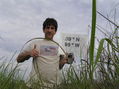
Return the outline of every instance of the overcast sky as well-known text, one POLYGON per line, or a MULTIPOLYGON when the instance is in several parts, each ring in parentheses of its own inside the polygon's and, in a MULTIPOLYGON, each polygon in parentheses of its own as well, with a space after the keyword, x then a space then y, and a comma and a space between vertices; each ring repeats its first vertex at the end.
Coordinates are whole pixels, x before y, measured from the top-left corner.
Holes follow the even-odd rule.
MULTIPOLYGON (((8 55, 12 55, 16 50, 18 53, 23 44, 30 39, 36 37, 43 37, 42 26, 43 21, 48 17, 50 17, 55 18, 58 22, 58 31, 55 37, 56 39, 60 39, 60 35, 62 32, 67 33, 88 34, 89 34, 90 30, 89 25, 91 25, 91 17, 92 11, 91 13, 92 7, 91 9, 92 0, 0 0, 0 58, 4 56, 7 57, 8 55)), ((97 0, 97 10, 101 12, 103 15, 107 16, 107 13, 112 21, 113 19, 115 7, 117 9, 116 14, 117 15, 119 16, 119 9, 118 11, 119 5, 118 6, 119 1, 117 0, 97 0)), ((107 21, 103 18, 101 16, 97 15, 97 24, 105 28, 106 24, 107 26, 107 21)), ((119 19, 119 18, 117 18, 117 24, 119 19)))

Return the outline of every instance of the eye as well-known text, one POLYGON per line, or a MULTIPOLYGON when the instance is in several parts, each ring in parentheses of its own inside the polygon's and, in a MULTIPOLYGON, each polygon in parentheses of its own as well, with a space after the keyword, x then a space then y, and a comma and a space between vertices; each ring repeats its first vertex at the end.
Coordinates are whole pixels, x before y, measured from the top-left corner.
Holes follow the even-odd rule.
POLYGON ((47 26, 46 29, 55 29, 55 27, 51 26, 47 26))
POLYGON ((55 29, 55 27, 51 27, 51 29, 55 29))
POLYGON ((49 29, 51 27, 46 27, 46 29, 49 29))

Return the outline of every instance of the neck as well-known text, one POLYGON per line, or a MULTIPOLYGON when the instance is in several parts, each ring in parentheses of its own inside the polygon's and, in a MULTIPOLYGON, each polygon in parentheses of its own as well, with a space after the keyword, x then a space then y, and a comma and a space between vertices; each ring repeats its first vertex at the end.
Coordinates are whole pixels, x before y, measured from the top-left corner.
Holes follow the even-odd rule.
POLYGON ((46 40, 52 40, 54 39, 47 38, 45 37, 46 40))

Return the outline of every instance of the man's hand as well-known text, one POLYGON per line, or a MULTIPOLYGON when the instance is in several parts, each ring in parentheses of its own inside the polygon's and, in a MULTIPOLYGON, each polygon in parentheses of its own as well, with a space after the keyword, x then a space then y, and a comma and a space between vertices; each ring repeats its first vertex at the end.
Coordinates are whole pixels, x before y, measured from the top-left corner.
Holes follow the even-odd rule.
POLYGON ((62 69, 65 63, 66 64, 68 61, 67 57, 64 57, 64 55, 60 55, 59 65, 59 69, 62 69))
POLYGON ((38 57, 39 55, 39 51, 36 50, 36 44, 35 44, 33 49, 31 50, 30 55, 32 57, 38 57))
POLYGON ((68 61, 68 59, 69 58, 65 57, 60 61, 62 65, 63 64, 66 64, 68 61))

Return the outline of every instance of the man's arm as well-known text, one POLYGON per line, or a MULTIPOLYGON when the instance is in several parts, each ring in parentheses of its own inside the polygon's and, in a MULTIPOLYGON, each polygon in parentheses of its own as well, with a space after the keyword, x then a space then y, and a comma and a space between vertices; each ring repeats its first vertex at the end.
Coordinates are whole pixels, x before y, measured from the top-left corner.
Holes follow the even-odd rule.
POLYGON ((60 55, 59 65, 59 69, 62 69, 65 63, 66 65, 67 62, 68 61, 66 57, 63 56, 65 55, 60 55))
POLYGON ((24 53, 20 53, 17 58, 17 61, 18 63, 23 62, 26 60, 27 60, 31 57, 29 52, 22 52, 24 53))
POLYGON ((31 57, 38 57, 39 55, 39 53, 36 49, 36 45, 34 45, 34 47, 31 51, 27 51, 23 52, 18 55, 17 60, 18 63, 23 62, 26 60, 27 60, 31 57))

